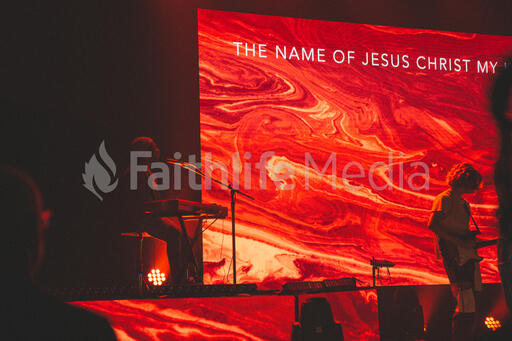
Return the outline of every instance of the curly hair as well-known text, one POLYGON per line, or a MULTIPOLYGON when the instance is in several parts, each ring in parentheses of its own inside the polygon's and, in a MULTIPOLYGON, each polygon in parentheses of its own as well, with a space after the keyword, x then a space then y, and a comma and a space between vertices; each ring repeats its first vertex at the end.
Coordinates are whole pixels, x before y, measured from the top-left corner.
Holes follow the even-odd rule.
POLYGON ((452 187, 466 187, 474 190, 478 189, 482 180, 482 176, 471 164, 465 163, 460 163, 453 166, 451 170, 448 172, 446 180, 448 184, 452 187))

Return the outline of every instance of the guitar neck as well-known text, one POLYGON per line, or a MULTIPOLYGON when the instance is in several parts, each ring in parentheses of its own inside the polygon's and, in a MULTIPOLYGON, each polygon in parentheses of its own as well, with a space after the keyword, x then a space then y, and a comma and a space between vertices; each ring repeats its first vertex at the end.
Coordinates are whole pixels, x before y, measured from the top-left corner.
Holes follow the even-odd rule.
POLYGON ((489 246, 495 245, 497 244, 499 239, 490 239, 492 240, 478 241, 475 246, 477 249, 489 246))

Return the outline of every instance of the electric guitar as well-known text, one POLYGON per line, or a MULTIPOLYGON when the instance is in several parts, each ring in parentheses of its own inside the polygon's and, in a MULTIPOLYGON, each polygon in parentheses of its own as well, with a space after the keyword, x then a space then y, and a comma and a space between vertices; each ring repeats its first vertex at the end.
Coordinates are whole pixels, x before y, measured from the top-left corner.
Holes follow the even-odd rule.
POLYGON ((499 239, 491 239, 487 240, 478 238, 479 231, 470 231, 464 236, 457 236, 457 237, 468 241, 473 240, 475 241, 475 246, 467 248, 457 244, 451 242, 445 239, 440 238, 440 244, 443 256, 444 257, 450 259, 455 260, 459 266, 461 266, 472 260, 479 262, 484 259, 478 255, 478 249, 489 246, 497 244, 499 239))

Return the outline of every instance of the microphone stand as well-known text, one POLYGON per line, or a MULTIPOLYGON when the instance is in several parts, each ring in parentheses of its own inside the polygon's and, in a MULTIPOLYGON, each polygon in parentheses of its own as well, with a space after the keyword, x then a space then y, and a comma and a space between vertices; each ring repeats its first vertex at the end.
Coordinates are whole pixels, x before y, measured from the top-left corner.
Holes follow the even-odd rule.
POLYGON ((196 165, 191 163, 181 162, 177 160, 169 158, 166 161, 171 164, 175 164, 185 169, 193 172, 204 178, 207 178, 224 187, 230 190, 231 204, 231 212, 232 234, 232 252, 233 274, 233 283, 237 285, 236 274, 236 241, 235 243, 236 235, 235 212, 236 193, 237 193, 246 197, 251 200, 255 200, 253 197, 236 189, 230 184, 226 184, 210 176, 203 173, 196 165))

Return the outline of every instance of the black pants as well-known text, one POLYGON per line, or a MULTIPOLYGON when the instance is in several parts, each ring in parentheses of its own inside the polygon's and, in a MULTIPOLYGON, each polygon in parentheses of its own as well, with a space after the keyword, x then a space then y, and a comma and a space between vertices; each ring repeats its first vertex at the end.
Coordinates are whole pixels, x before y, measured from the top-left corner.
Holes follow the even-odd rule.
POLYGON ((186 271, 188 262, 190 257, 188 257, 190 251, 187 249, 183 234, 177 218, 167 218, 149 217, 138 224, 140 232, 146 232, 153 237, 166 242, 167 246, 167 255, 170 267, 170 282, 173 284, 183 284, 186 280, 186 271))

